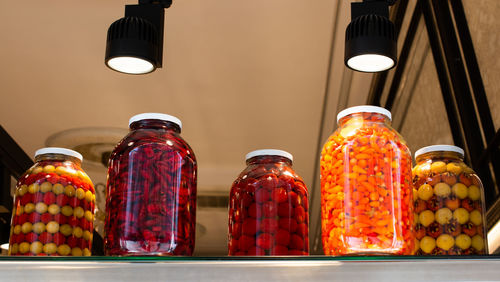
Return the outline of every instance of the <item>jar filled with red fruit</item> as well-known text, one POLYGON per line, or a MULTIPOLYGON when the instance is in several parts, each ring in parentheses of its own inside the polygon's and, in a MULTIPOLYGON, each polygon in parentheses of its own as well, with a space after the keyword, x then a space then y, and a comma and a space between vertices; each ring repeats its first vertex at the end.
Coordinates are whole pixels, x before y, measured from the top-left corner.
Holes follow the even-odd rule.
POLYGON ((95 200, 95 193, 93 185, 87 174, 81 169, 82 155, 72 150, 61 148, 50 147, 38 150, 35 154, 35 163, 19 180, 16 187, 9 245, 9 255, 16 256, 90 256, 93 236, 93 223, 95 200))
POLYGON ((383 108, 372 106, 357 106, 342 111, 337 115, 338 128, 329 138, 323 148, 320 161, 321 181, 322 237, 324 253, 328 255, 363 255, 382 254, 407 255, 413 252, 414 237, 413 232, 413 214, 411 178, 411 154, 404 140, 390 125, 391 113, 383 108))
POLYGON ((229 213, 229 230, 228 243, 229 255, 234 256, 295 255, 309 255, 308 228, 308 192, 303 180, 292 170, 292 155, 282 150, 267 149, 250 152, 246 157, 247 167, 233 183, 230 194, 229 213))
POLYGON ((182 125, 179 119, 170 115, 154 113, 147 113, 134 116, 129 121, 130 133, 120 141, 110 156, 107 187, 105 234, 105 254, 110 255, 133 256, 192 255, 195 242, 195 230, 197 171, 197 165, 194 153, 190 147, 180 135, 182 125))
POLYGON ((413 170, 414 198, 416 248, 418 255, 462 255, 487 254, 487 246, 484 197, 483 187, 479 178, 470 167, 463 162, 464 152, 460 147, 446 145, 435 145, 419 149, 415 154, 417 164, 413 170))

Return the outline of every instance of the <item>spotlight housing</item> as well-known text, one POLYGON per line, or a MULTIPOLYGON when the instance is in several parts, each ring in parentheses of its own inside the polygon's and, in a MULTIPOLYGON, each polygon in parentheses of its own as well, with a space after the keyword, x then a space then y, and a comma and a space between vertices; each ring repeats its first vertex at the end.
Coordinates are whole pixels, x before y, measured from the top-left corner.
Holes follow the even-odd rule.
POLYGON ((345 46, 345 65, 351 69, 362 72, 378 72, 390 69, 396 65, 397 61, 397 43, 394 24, 389 19, 389 5, 393 5, 394 1, 386 0, 381 1, 371 0, 364 0, 364 2, 356 3, 351 3, 351 21, 346 29, 345 46))
POLYGON ((149 73, 162 66, 164 22, 164 9, 170 7, 172 0, 139 0, 139 5, 125 5, 125 16, 111 24, 108 30, 105 57, 105 64, 110 68, 116 71, 128 74, 144 74, 149 73))

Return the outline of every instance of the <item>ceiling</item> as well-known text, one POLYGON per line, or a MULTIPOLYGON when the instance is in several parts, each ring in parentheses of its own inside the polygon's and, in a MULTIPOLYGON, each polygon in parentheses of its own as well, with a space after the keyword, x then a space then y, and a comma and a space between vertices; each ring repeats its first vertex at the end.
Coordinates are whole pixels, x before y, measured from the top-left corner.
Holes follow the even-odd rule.
MULTIPOLYGON (((108 128, 126 133, 129 117, 144 112, 161 112, 179 117, 183 123, 182 135, 195 151, 199 164, 199 193, 227 195, 232 182, 245 165, 244 157, 249 151, 264 148, 276 148, 288 151, 294 155, 294 167, 307 183, 311 193, 320 193, 312 186, 318 146, 325 140, 321 133, 326 126, 330 132, 334 129, 334 114, 329 116, 326 124, 321 125, 325 105, 332 109, 365 103, 371 79, 370 75, 351 72, 343 66, 343 33, 350 17, 348 1, 326 0, 307 1, 291 0, 258 0, 254 1, 220 0, 174 0, 172 7, 166 10, 163 68, 151 74, 139 76, 124 75, 110 70, 104 65, 106 31, 110 24, 123 16, 125 4, 136 4, 137 1, 108 0, 54 1, 0 1, 0 96, 0 123, 31 157, 38 148, 44 147, 48 138, 62 131, 83 128, 108 128), (341 102, 338 97, 349 97, 341 102)), ((198 221, 207 231, 197 240, 197 254, 225 254, 227 210, 223 209, 199 209, 198 221)), ((105 183, 105 166, 87 166, 86 169, 95 183, 105 183)))

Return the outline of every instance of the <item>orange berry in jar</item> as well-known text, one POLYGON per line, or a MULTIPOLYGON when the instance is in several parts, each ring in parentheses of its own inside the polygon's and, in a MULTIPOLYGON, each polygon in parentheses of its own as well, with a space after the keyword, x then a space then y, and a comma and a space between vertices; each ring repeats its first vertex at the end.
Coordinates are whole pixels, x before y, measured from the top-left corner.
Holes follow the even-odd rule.
POLYGON ((420 240, 421 239, 425 236, 426 232, 426 228, 421 224, 417 224, 415 228, 415 235, 416 239, 420 240))
POLYGON ((445 206, 451 210, 453 211, 459 207, 460 205, 460 200, 454 195, 452 195, 445 199, 445 206))
POLYGON ((461 207, 468 211, 468 212, 472 212, 475 208, 474 205, 474 201, 468 198, 461 200, 461 207))
POLYGON ((459 182, 468 187, 469 186, 472 184, 472 176, 471 178, 470 174, 464 172, 459 175, 459 182))
POLYGON ((457 184, 457 175, 454 174, 449 172, 445 172, 447 173, 443 173, 441 176, 442 181, 450 186, 453 186, 456 182, 457 184))
POLYGON ((392 254, 411 254, 415 243, 413 231, 414 221, 413 206, 425 214, 425 204, 421 205, 419 201, 433 196, 432 187, 414 190, 411 184, 427 178, 430 168, 417 171, 418 177, 411 177, 411 159, 408 148, 399 134, 390 127, 390 112, 378 107, 363 106, 346 109, 337 116, 339 127, 330 137, 324 146, 321 157, 322 231, 323 246, 325 255, 367 254, 383 253, 392 254), (392 175, 399 175, 395 179, 392 175))
POLYGON ((448 234, 452 236, 456 236, 462 233, 461 225, 455 220, 450 220, 450 223, 445 225, 444 228, 444 233, 448 234))
POLYGON ((441 175, 437 174, 436 174, 432 176, 429 176, 426 180, 426 184, 431 185, 429 186, 433 186, 441 182, 442 180, 441 175))
POLYGON ((426 201, 419 199, 415 201, 414 208, 414 212, 418 214, 419 213, 427 209, 426 201))
POLYGON ((475 225, 471 222, 469 222, 461 226, 461 229, 463 233, 467 234, 467 235, 472 237, 472 236, 476 235, 477 231, 477 229, 475 225))

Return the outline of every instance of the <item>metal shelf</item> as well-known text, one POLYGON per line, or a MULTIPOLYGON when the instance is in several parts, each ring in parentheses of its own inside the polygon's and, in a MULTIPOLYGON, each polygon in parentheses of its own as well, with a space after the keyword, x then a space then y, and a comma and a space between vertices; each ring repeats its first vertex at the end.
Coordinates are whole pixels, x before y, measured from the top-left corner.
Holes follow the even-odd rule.
POLYGON ((58 281, 189 281, 195 280, 212 281, 330 281, 334 280, 351 281, 492 281, 500 279, 500 256, 462 257, 339 257, 312 256, 310 257, 255 257, 251 258, 223 257, 200 258, 194 257, 134 257, 128 258, 106 257, 71 258, 51 257, 53 258, 0 257, 1 281, 39 281, 43 280, 58 281))

